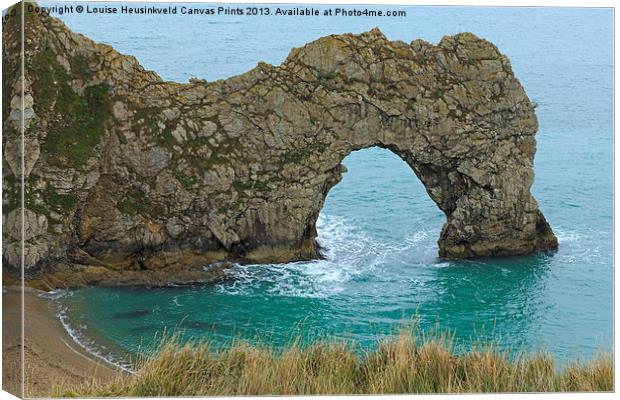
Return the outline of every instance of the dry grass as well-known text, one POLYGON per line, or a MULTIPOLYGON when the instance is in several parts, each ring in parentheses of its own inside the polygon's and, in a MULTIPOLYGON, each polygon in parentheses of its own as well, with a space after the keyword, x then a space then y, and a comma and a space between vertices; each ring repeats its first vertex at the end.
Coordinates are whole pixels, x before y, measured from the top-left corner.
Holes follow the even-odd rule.
POLYGON ((162 344, 157 356, 141 358, 139 372, 131 376, 121 375, 114 381, 105 385, 89 384, 77 388, 63 387, 54 388, 54 395, 62 397, 153 396, 196 396, 356 394, 427 393, 536 392, 589 391, 613 391, 613 356, 609 353, 602 353, 590 362, 575 362, 559 370, 550 354, 542 352, 531 355, 524 354, 511 358, 506 351, 498 351, 491 343, 460 353, 449 335, 420 335, 404 329, 400 334, 382 341, 375 350, 363 352, 357 351, 344 343, 335 342, 329 343, 323 342, 304 347, 294 344, 283 350, 277 351, 267 347, 238 343, 227 350, 216 350, 207 343, 182 344, 173 339, 162 344))

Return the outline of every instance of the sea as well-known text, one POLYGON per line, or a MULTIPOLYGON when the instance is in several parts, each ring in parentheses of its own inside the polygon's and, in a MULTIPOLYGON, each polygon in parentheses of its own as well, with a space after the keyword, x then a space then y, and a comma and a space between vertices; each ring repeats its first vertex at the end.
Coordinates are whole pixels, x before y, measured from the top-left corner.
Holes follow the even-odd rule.
MULTIPOLYGON (((186 82, 192 77, 213 81, 244 73, 260 61, 279 65, 293 48, 329 34, 360 33, 378 26, 389 39, 409 42, 420 38, 436 44, 445 36, 467 31, 493 42, 510 59, 513 70, 536 107, 539 124, 533 193, 559 240, 559 251, 528 256, 451 261, 438 258, 437 240, 445 217, 430 198, 416 175, 400 158, 386 149, 372 148, 351 153, 343 162, 349 171, 329 193, 318 221, 318 240, 326 253, 324 260, 268 265, 237 265, 228 272, 228 278, 216 285, 149 289, 93 287, 50 293, 58 308, 59 317, 74 339, 95 354, 131 369, 137 353, 152 351, 163 336, 177 335, 181 340, 204 340, 221 349, 241 341, 277 347, 320 340, 344 340, 359 349, 373 349, 382 338, 404 329, 449 331, 460 348, 466 349, 483 340, 493 340, 510 352, 546 350, 561 363, 577 358, 589 359, 601 351, 613 351, 613 10, 609 8, 347 6, 344 10, 359 11, 329 16, 321 13, 336 6, 314 6, 322 15, 292 16, 274 15, 275 7, 293 9, 304 5, 233 5, 245 13, 141 14, 72 12, 58 15, 71 29, 136 57, 145 68, 156 71, 164 80, 186 82), (251 8, 269 8, 269 15, 258 11, 252 14, 251 8), (380 16, 363 11, 384 11, 380 16)), ((160 7, 164 4, 124 3, 100 3, 99 6, 160 7)), ((234 7, 228 4, 193 4, 183 5, 194 8, 234 7)), ((64 3, 39 2, 47 7, 64 3)))

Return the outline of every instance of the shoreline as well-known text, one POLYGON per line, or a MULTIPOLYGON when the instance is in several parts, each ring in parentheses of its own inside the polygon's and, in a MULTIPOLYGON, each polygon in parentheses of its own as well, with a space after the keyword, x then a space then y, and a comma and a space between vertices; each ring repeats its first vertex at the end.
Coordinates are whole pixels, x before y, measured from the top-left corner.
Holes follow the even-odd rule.
MULTIPOLYGON (((118 353, 112 352, 105 353, 97 346, 103 344, 103 339, 90 336, 83 334, 80 330, 73 326, 68 322, 68 317, 65 309, 62 307, 56 316, 68 336, 72 339, 74 344, 81 348, 83 352, 93 359, 116 370, 131 374, 135 372, 133 369, 134 365, 118 353)), ((107 342, 103 348, 107 348, 111 343, 107 342)), ((51 301, 56 302, 56 298, 51 301)))
MULTIPOLYGON (((112 364, 91 354, 73 339, 62 324, 53 307, 53 300, 40 296, 46 292, 26 287, 24 292, 25 362, 25 397, 49 396, 55 386, 70 384, 77 385, 92 383, 100 384, 110 382, 123 371, 112 364)), ((20 333, 21 291, 19 287, 11 286, 2 286, 3 326, 3 339, 2 343, 3 355, 3 389, 16 395, 20 395, 20 371, 21 347, 20 333)))

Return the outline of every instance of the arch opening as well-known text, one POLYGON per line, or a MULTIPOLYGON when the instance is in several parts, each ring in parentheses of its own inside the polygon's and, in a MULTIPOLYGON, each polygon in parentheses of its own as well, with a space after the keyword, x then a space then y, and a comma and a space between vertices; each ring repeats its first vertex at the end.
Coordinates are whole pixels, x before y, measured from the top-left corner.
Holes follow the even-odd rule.
POLYGON ((340 162, 346 169, 342 174, 342 179, 329 190, 317 221, 317 243, 323 256, 332 256, 357 248, 355 243, 348 243, 350 249, 335 249, 331 246, 342 245, 339 235, 334 230, 340 229, 354 234, 352 241, 362 238, 376 242, 378 251, 388 251, 392 249, 401 249, 406 246, 415 253, 414 258, 428 260, 437 257, 437 239, 442 227, 446 220, 444 212, 433 202, 416 173, 399 155, 387 148, 378 145, 353 151, 340 162))

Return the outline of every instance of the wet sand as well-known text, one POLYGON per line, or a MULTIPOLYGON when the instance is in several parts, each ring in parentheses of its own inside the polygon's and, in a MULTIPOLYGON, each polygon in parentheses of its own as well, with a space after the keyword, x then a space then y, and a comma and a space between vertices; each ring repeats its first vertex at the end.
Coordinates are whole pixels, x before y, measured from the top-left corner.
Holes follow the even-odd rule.
MULTIPOLYGON (((119 372, 115 367, 89 354, 77 344, 73 340, 66 332, 55 313, 52 301, 38 296, 43 292, 33 289, 25 288, 25 397, 45 397, 50 395, 55 387, 70 385, 74 386, 95 381, 101 382, 113 379, 119 372)), ((20 287, 3 287, 2 298, 2 358, 3 368, 2 385, 3 389, 18 396, 21 394, 20 382, 21 378, 20 364, 21 356, 20 287)))

